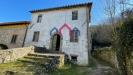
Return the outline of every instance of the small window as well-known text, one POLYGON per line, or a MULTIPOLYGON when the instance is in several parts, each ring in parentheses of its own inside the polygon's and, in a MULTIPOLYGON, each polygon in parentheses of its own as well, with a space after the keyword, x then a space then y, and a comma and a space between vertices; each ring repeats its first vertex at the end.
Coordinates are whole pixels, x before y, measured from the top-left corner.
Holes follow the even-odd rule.
POLYGON ((79 31, 77 30, 72 30, 71 33, 70 42, 78 42, 79 36, 79 31))
POLYGON ((42 17, 42 15, 38 15, 37 22, 37 23, 41 23, 42 17))
POLYGON ((35 32, 34 33, 33 38, 33 42, 38 42, 39 38, 39 33, 41 32, 37 31, 35 32))
POLYGON ((13 35, 11 41, 11 43, 16 43, 17 37, 17 35, 13 35))
POLYGON ((79 57, 75 55, 71 55, 71 62, 76 64, 77 62, 77 57, 79 57))
POLYGON ((77 20, 78 18, 78 11, 72 11, 72 20, 77 20))

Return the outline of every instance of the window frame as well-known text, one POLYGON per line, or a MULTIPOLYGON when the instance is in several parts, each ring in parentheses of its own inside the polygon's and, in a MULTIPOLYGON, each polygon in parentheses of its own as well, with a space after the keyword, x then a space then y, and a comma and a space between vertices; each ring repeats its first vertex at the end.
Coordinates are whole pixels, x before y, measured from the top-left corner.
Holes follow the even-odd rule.
POLYGON ((78 55, 70 55, 71 59, 71 61, 73 64, 77 64, 78 60, 78 55))
POLYGON ((40 31, 35 31, 33 35, 33 37, 32 41, 34 42, 38 42, 40 33, 40 31))
POLYGON ((42 14, 41 14, 39 15, 38 15, 37 19, 37 23, 41 23, 42 21, 42 14))
POLYGON ((80 31, 76 30, 73 30, 71 31, 70 42, 78 42, 79 41, 79 37, 78 32, 80 31))
POLYGON ((74 10, 73 12, 72 10, 72 20, 78 20, 78 10, 74 10))
POLYGON ((19 35, 15 34, 13 36, 12 34, 11 44, 15 44, 17 40, 18 36, 19 35))

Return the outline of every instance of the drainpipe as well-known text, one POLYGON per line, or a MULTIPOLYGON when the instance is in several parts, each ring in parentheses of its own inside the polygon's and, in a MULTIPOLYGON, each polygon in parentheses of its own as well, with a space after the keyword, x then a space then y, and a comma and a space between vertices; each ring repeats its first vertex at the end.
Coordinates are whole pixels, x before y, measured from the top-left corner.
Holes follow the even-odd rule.
POLYGON ((24 47, 26 38, 27 33, 28 29, 28 25, 27 24, 26 29, 23 42, 22 45, 22 47, 24 47))
POLYGON ((86 10, 86 16, 87 28, 87 42, 88 54, 88 64, 90 64, 91 55, 90 51, 91 47, 90 49, 91 44, 90 46, 91 43, 90 42, 91 38, 91 34, 89 30, 89 25, 90 21, 91 17, 90 19, 91 16, 90 16, 92 4, 91 5, 87 5, 86 10))

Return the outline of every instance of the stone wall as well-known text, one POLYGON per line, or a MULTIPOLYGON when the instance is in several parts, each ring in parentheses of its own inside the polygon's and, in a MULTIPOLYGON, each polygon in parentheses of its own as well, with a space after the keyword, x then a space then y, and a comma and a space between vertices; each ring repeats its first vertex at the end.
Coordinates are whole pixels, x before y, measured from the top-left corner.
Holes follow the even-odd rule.
POLYGON ((31 47, 17 48, 5 50, 0 50, 0 63, 6 63, 16 61, 18 59, 23 57, 29 53, 33 51, 34 51, 34 47, 32 45, 31 47))
POLYGON ((117 65, 118 61, 117 63, 116 51, 109 47, 105 48, 100 48, 95 51, 94 54, 95 57, 100 59, 108 63, 112 66, 116 68, 118 67, 118 63, 117 65))
POLYGON ((0 44, 4 44, 5 45, 9 48, 17 48, 22 47, 23 42, 25 34, 26 28, 7 28, 9 29, 5 28, 7 29, 3 28, 5 29, 0 28, 0 44), (17 35, 17 38, 16 43, 11 44, 11 40, 13 35, 17 35))

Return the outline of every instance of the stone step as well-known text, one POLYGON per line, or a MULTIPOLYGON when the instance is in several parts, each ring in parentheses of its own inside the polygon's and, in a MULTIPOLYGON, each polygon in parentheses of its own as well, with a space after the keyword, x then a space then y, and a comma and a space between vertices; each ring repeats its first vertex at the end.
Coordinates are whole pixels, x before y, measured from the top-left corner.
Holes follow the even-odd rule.
POLYGON ((26 56, 23 58, 32 59, 47 59, 45 57, 41 57, 33 56, 26 56))
POLYGON ((44 64, 50 61, 51 60, 47 60, 37 59, 32 59, 24 58, 22 59, 17 60, 19 61, 28 63, 39 64, 44 64))
POLYGON ((19 75, 34 75, 36 73, 32 72, 17 72, 14 74, 19 75))
POLYGON ((31 59, 23 58, 22 59, 18 59, 18 61, 30 63, 36 63, 37 61, 31 59))
MULTIPOLYGON (((38 53, 29 53, 28 56, 31 56, 40 57, 51 58, 58 57, 60 56, 56 56, 52 54, 48 54, 38 53)), ((56 53, 56 55, 57 55, 57 54, 56 53)))
POLYGON ((50 75, 48 73, 42 72, 43 73, 39 72, 40 73, 36 72, 32 72, 22 71, 20 72, 21 71, 17 72, 10 72, 12 73, 6 72, 0 72, 0 75, 50 75))
POLYGON ((36 73, 33 72, 25 72, 27 71, 19 72, 11 71, 8 71, 4 72, 0 72, 0 75, 32 75, 36 73))
POLYGON ((55 54, 64 54, 64 53, 59 51, 47 50, 46 53, 55 54))
POLYGON ((48 62, 54 58, 50 58, 40 57, 30 56, 26 56, 23 58, 30 60, 40 62, 44 62, 44 61, 48 62))

